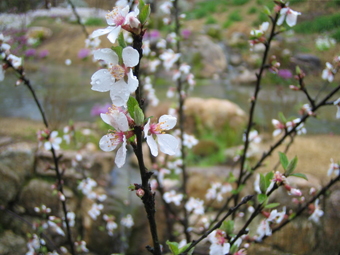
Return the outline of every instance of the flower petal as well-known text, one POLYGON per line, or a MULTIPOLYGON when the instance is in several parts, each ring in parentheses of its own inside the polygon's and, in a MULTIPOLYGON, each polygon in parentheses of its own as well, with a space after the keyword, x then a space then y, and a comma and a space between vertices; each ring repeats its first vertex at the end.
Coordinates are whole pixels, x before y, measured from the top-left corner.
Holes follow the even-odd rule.
POLYGON ((128 91, 128 86, 123 79, 115 83, 114 84, 111 88, 110 92, 110 96, 113 104, 117 106, 125 106, 129 98, 130 94, 129 89, 128 91))
POLYGON ((161 135, 157 135, 158 141, 159 146, 161 151, 166 154, 171 155, 175 155, 177 151, 179 143, 177 139, 173 136, 168 134, 159 134, 161 135))
POLYGON ((153 137, 151 136, 146 136, 146 140, 149 147, 152 155, 156 157, 157 155, 158 157, 158 149, 157 144, 153 137))
POLYGON ((286 22, 288 25, 288 26, 292 27, 296 25, 297 20, 297 16, 301 14, 301 13, 291 10, 290 10, 288 14, 287 15, 286 22))
POLYGON ((274 137, 280 134, 281 133, 281 129, 277 129, 273 131, 273 135, 274 137))
POLYGON ((130 46, 129 46, 125 48, 124 47, 122 54, 123 62, 126 67, 132 67, 136 66, 139 62, 139 58, 140 56, 137 50, 136 50, 130 46))
POLYGON ((117 146, 117 144, 112 142, 111 140, 113 137, 114 136, 110 133, 107 133, 109 134, 103 136, 99 142, 99 146, 102 150, 107 152, 110 151, 114 150, 117 146))
POLYGON ((118 64, 119 60, 119 58, 117 54, 112 50, 109 48, 105 48, 103 49, 99 49, 93 52, 93 56, 95 60, 102 60, 104 61, 108 64, 112 63, 114 65, 118 64))
POLYGON ((114 29, 112 29, 109 33, 107 37, 108 38, 110 42, 114 44, 116 40, 118 37, 118 35, 121 29, 121 26, 116 26, 118 27, 114 27, 114 29))
POLYGON ((162 115, 159 119, 160 127, 164 130, 169 130, 173 128, 176 124, 177 120, 177 118, 170 115, 162 115))
POLYGON ((126 156, 127 149, 126 148, 126 138, 124 134, 123 139, 123 143, 122 145, 118 150, 116 154, 115 161, 116 165, 120 168, 121 167, 125 164, 126 156))
POLYGON ((92 38, 98 37, 102 35, 110 33, 115 27, 112 26, 108 26, 107 28, 95 30, 90 36, 92 38))
POLYGON ((126 115, 122 112, 117 111, 113 111, 112 113, 106 114, 101 113, 101 115, 100 115, 104 122, 110 125, 116 129, 120 131, 126 131, 130 128, 129 127, 128 121, 126 115))
POLYGON ((128 83, 127 83, 130 94, 131 93, 135 92, 139 84, 139 82, 137 78, 133 74, 133 72, 131 68, 130 71, 128 74, 128 83))
POLYGON ((147 124, 144 125, 144 138, 147 138, 150 127, 150 119, 149 117, 147 124))
POLYGON ((105 92, 110 90, 114 84, 115 80, 113 76, 111 75, 107 69, 101 69, 97 71, 92 75, 91 80, 92 90, 101 92, 105 92))

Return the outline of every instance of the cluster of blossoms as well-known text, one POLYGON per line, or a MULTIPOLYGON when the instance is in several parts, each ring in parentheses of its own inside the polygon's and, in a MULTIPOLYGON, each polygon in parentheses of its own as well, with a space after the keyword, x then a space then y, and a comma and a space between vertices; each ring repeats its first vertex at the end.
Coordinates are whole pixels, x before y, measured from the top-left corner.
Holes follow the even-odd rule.
MULTIPOLYGON (((284 187, 288 192, 289 195, 297 196, 301 196, 302 195, 301 191, 290 186, 287 179, 284 174, 282 174, 278 171, 277 170, 275 174, 274 172, 274 176, 270 184, 265 193, 267 194, 273 187, 275 183, 279 186, 284 186, 284 187)), ((262 193, 260 187, 260 174, 257 174, 256 177, 254 184, 254 190, 259 194, 261 194, 262 193)))
POLYGON ((41 144, 44 140, 44 148, 47 150, 51 150, 52 148, 56 150, 58 150, 60 149, 60 145, 62 141, 62 138, 58 137, 58 131, 54 131, 50 132, 47 128, 46 130, 40 131, 37 132, 37 137, 40 143, 39 146, 41 146, 41 144))
POLYGON ((263 237, 266 236, 271 236, 272 232, 270 225, 271 224, 280 224, 282 221, 286 216, 286 209, 284 206, 282 212, 278 212, 277 209, 272 210, 270 213, 266 212, 262 212, 262 214, 267 218, 260 222, 260 224, 257 229, 257 234, 259 235, 255 236, 255 237, 258 242, 262 241, 263 237))
POLYGON ((273 135, 274 137, 278 135, 283 131, 291 132, 290 131, 296 126, 295 131, 296 131, 298 135, 305 134, 307 132, 304 126, 304 123, 300 123, 301 121, 300 117, 295 119, 291 121, 287 121, 286 123, 280 122, 279 120, 273 119, 272 122, 273 126, 274 124, 275 130, 273 131, 273 135), (298 125, 296 128, 297 123, 298 125))
POLYGON ((315 40, 316 48, 321 51, 324 51, 330 49, 330 48, 335 46, 336 42, 336 40, 332 38, 326 36, 324 37, 319 37, 315 40))
MULTIPOLYGON (((0 56, 6 63, 0 66, 0 81, 3 81, 4 79, 5 71, 9 66, 7 63, 8 62, 14 69, 19 70, 22 68, 22 58, 20 58, 12 54, 11 54, 10 50, 11 46, 5 42, 10 39, 6 38, 5 37, 1 32, 0 35, 0 56)), ((20 81, 21 80, 17 81, 16 85, 18 85, 22 82, 20 81)))
POLYGON ((334 58, 333 64, 326 62, 326 68, 323 70, 322 75, 322 79, 327 80, 330 82, 332 82, 334 80, 334 76, 338 69, 340 65, 340 56, 338 56, 334 58))
POLYGON ((232 191, 232 187, 231 184, 227 183, 223 184, 219 182, 215 182, 211 183, 211 188, 208 189, 206 195, 206 199, 211 200, 212 200, 216 199, 218 202, 222 202, 223 200, 223 195, 227 193, 232 191))

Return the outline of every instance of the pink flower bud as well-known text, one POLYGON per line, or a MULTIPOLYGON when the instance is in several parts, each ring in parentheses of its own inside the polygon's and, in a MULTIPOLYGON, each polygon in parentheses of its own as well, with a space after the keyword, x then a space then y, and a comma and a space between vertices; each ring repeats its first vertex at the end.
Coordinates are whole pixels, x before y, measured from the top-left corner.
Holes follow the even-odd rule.
POLYGON ((140 190, 139 188, 136 192, 136 195, 141 198, 143 197, 145 193, 144 190, 140 188, 140 190))
POLYGON ((302 193, 299 189, 291 188, 290 193, 294 196, 301 196, 302 194, 302 193))
POLYGON ((299 200, 297 198, 293 198, 292 201, 293 203, 298 205, 299 204, 299 200))
POLYGON ((291 85, 288 87, 292 90, 293 90, 297 91, 301 89, 296 86, 292 85, 291 85))

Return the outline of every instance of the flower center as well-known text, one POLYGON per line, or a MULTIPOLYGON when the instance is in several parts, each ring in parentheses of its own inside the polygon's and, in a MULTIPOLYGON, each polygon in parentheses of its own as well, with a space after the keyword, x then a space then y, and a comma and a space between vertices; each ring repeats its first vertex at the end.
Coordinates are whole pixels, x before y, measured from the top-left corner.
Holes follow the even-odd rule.
POLYGON ((122 66, 118 65, 112 65, 111 63, 111 65, 108 69, 112 76, 117 80, 118 80, 122 79, 125 75, 125 70, 122 66))
MULTIPOLYGON (((151 134, 165 134, 164 130, 166 130, 162 128, 161 125, 163 125, 167 122, 163 121, 165 122, 161 122, 157 124, 151 124, 150 131, 151 134)), ((168 124, 167 126, 169 126, 168 124)))
POLYGON ((123 24, 125 20, 125 17, 121 15, 120 11, 118 7, 114 7, 113 10, 106 15, 106 19, 109 20, 110 20, 118 26, 123 24))
POLYGON ((113 146, 115 146, 123 142, 123 140, 124 132, 119 132, 111 130, 109 130, 107 136, 109 137, 109 141, 107 141, 108 145, 108 147, 113 146))

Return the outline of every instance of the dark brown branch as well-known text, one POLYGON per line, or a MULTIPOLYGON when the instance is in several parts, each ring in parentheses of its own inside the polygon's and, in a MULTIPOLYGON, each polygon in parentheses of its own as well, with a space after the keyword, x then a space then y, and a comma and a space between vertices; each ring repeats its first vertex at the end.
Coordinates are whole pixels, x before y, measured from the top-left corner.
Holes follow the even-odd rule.
MULTIPOLYGON (((138 160, 139 168, 142 182, 142 186, 145 193, 142 199, 146 211, 153 242, 153 248, 149 246, 148 251, 155 255, 161 255, 161 250, 157 232, 157 227, 155 217, 155 211, 156 213, 155 204, 155 194, 151 190, 149 183, 149 180, 153 172, 148 172, 147 168, 146 168, 144 163, 142 147, 143 139, 143 128, 140 126, 135 126, 134 131, 136 136, 137 144, 133 146, 134 148, 134 152, 138 160)), ((133 48, 138 51, 140 56, 138 65, 134 68, 134 74, 139 81, 139 75, 140 61, 143 55, 142 49, 143 31, 143 27, 140 34, 133 34, 133 48)), ((144 106, 142 96, 142 89, 140 82, 135 94, 136 94, 136 99, 141 109, 144 111, 144 106)))

